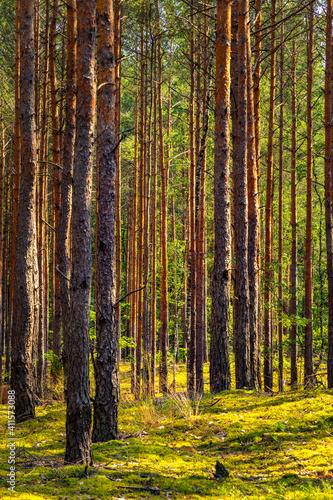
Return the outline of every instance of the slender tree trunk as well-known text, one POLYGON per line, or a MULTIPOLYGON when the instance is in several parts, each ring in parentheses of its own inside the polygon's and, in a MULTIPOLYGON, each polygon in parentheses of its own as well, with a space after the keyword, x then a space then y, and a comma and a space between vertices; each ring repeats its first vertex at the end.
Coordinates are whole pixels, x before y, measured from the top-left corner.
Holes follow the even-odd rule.
POLYGON ((52 315, 52 349, 55 354, 60 357, 61 351, 61 313, 60 290, 60 274, 57 268, 59 265, 59 243, 58 230, 60 211, 60 188, 61 184, 60 155, 60 136, 57 81, 56 74, 56 38, 58 11, 58 0, 54 0, 50 30, 50 73, 51 95, 52 136, 52 149, 53 153, 52 157, 53 165, 53 213, 52 226, 56 229, 52 234, 53 251, 52 260, 52 274, 53 292, 52 315))
POLYGON ((273 388, 273 370, 272 337, 273 330, 271 322, 271 297, 272 267, 272 233, 273 211, 273 176, 274 120, 275 96, 276 72, 276 32, 275 28, 277 0, 272 0, 272 12, 271 21, 273 26, 271 33, 271 50, 270 73, 270 98, 267 160, 266 197, 265 222, 265 252, 264 275, 265 288, 264 293, 264 305, 265 309, 264 316, 264 390, 270 392, 273 388))
MULTIPOLYGON (((284 121, 284 46, 283 42, 284 34, 284 26, 282 22, 281 29, 281 43, 282 43, 280 51, 280 110, 279 125, 280 129, 279 142, 279 226, 278 249, 279 272, 278 283, 279 283, 278 294, 279 301, 278 308, 278 334, 279 366, 279 391, 282 392, 284 388, 283 369, 283 322, 282 318, 283 312, 283 143, 284 121)), ((283 8, 281 11, 281 16, 283 19, 283 8)))
POLYGON ((195 62, 194 58, 195 54, 194 27, 194 0, 191 0, 191 28, 190 51, 191 76, 190 99, 190 189, 190 276, 190 340, 188 348, 188 363, 187 386, 187 391, 191 396, 195 391, 195 370, 196 348, 196 259, 196 250, 195 227, 196 223, 195 212, 195 189, 196 173, 195 150, 195 120, 194 111, 195 106, 194 102, 195 90, 195 62))
POLYGON ((36 229, 36 200, 37 152, 35 122, 35 107, 34 100, 35 96, 34 65, 35 54, 34 45, 34 0, 22 0, 20 19, 21 44, 20 55, 21 64, 20 79, 20 107, 21 149, 22 157, 18 216, 15 273, 15 291, 14 304, 20 304, 13 316, 12 359, 11 385, 15 393, 16 400, 15 407, 16 421, 20 422, 35 417, 34 400, 34 392, 35 384, 32 351, 38 323, 38 279, 36 229))
POLYGON ((216 80, 215 103, 216 107, 215 130, 214 196, 215 203, 214 208, 215 242, 214 267, 212 290, 211 344, 210 349, 210 387, 212 392, 216 393, 230 388, 231 384, 230 375, 229 348, 229 311, 231 268, 230 201, 229 143, 230 99, 231 5, 231 0, 217 0, 216 55, 216 80))
POLYGON ((327 265, 328 291, 328 342, 327 369, 328 387, 333 388, 333 188, 332 147, 332 54, 332 0, 327 0, 327 7, 326 45, 325 89, 325 201, 326 233, 327 265))
POLYGON ((290 291, 291 295, 290 302, 290 315, 292 316, 293 320, 290 330, 290 337, 291 375, 291 388, 297 388, 297 336, 298 330, 296 321, 297 309, 297 183, 296 160, 296 130, 297 126, 296 93, 296 43, 294 38, 293 44, 292 65, 292 123, 291 156, 291 222, 292 242, 291 255, 290 278, 290 291))
MULTIPOLYGON (((3 223, 4 217, 3 218, 4 212, 3 208, 5 204, 4 193, 5 158, 5 132, 3 115, 1 113, 0 118, 0 259, 1 257, 0 266, 0 386, 2 386, 2 363, 4 340, 3 334, 4 330, 3 326, 4 324, 3 304, 4 300, 5 290, 3 287, 3 279, 5 268, 5 263, 3 259, 4 237, 4 227, 3 223)), ((0 392, 0 400, 2 396, 0 392)))
MULTIPOLYGON (((254 109, 255 137, 256 159, 257 173, 258 205, 260 208, 260 192, 261 188, 260 183, 261 176, 260 161, 260 91, 261 77, 262 35, 261 29, 262 17, 262 0, 256 0, 255 5, 255 33, 254 40, 255 44, 253 76, 253 87, 254 109)), ((262 386, 261 364, 261 342, 262 338, 261 303, 260 271, 258 277, 259 281, 258 304, 258 343, 259 347, 257 369, 256 379, 260 390, 262 386)), ((258 270, 261 270, 261 233, 260 229, 261 219, 259 209, 259 230, 257 255, 258 261, 258 270)))
MULTIPOLYGON (((157 157, 158 153, 157 146, 158 123, 157 112, 157 84, 154 82, 153 119, 153 152, 152 175, 153 182, 152 189, 152 206, 151 229, 152 254, 151 289, 151 393, 154 398, 155 392, 156 362, 156 304, 157 300, 156 293, 156 286, 157 270, 156 266, 157 244, 156 224, 157 214, 157 157)), ((154 46, 155 55, 154 64, 154 80, 157 82, 156 46, 154 46)))
MULTIPOLYGON (((48 157, 47 153, 48 145, 48 98, 49 76, 49 15, 50 11, 49 0, 46 0, 45 7, 45 41, 44 64, 43 97, 41 115, 40 159, 39 196, 39 205, 38 203, 39 218, 38 222, 39 226, 40 251, 39 284, 40 315, 39 316, 39 333, 41 349, 46 353, 48 349, 49 321, 49 312, 48 308, 49 302, 48 261, 48 232, 46 223, 48 215, 48 199, 47 195, 48 189, 48 157)), ((44 362, 38 365, 37 378, 38 381, 47 380, 47 359, 44 362)))
MULTIPOLYGON (((137 286, 141 289, 143 284, 143 251, 144 213, 144 186, 145 152, 145 68, 146 64, 144 51, 145 47, 144 38, 144 28, 142 24, 141 31, 141 49, 140 72, 140 151, 139 174, 139 219, 138 228, 139 232, 138 251, 138 277, 137 286)), ((138 321, 137 332, 136 355, 136 397, 139 397, 141 384, 142 352, 142 329, 143 295, 142 290, 138 291, 137 315, 138 321)), ((142 5, 142 16, 145 16, 144 3, 142 5)))
MULTIPOLYGON (((147 153, 147 160, 145 165, 144 186, 144 273, 144 283, 143 314, 143 392, 146 397, 150 394, 150 379, 151 345, 151 334, 149 320, 149 283, 150 253, 150 191, 151 169, 151 141, 152 119, 153 97, 152 89, 153 85, 153 57, 154 51, 151 49, 150 66, 150 96, 149 111, 147 110, 148 104, 148 94, 146 100, 146 113, 149 113, 147 126, 148 130, 147 153)), ((148 93, 147 84, 148 86, 148 78, 146 78, 146 92, 148 93)), ((148 64, 146 67, 146 73, 148 70, 148 64)))
MULTIPOLYGON (((115 0, 115 67, 116 101, 116 134, 120 134, 121 124, 121 46, 122 24, 121 20, 122 10, 122 0, 115 0)), ((119 143, 116 152, 117 169, 116 190, 116 232, 117 236, 116 241, 116 295, 119 299, 121 295, 121 218, 121 143, 119 143)), ((119 303, 116 309, 116 322, 118 330, 118 339, 121 335, 121 304, 119 303)))
POLYGON ((248 216, 249 220, 248 235, 248 269, 249 291, 249 340, 250 350, 249 354, 250 372, 250 387, 258 390, 260 386, 259 380, 261 371, 260 360, 260 340, 259 333, 260 329, 259 312, 259 294, 260 284, 258 262, 259 244, 260 222, 258 191, 258 175, 256 157, 255 128, 254 100, 251 55, 250 29, 248 25, 246 29, 247 45, 247 108, 248 112, 247 121, 247 170, 248 192, 248 216))
POLYGON ((89 384, 89 337, 92 259, 91 248, 91 204, 94 126, 95 102, 94 60, 95 52, 95 21, 96 5, 94 0, 77 0, 78 33, 77 46, 77 74, 85 77, 78 79, 77 96, 76 131, 73 177, 72 234, 72 264, 70 290, 70 320, 68 350, 68 358, 72 362, 68 363, 67 382, 66 449, 65 462, 70 463, 92 464, 91 433, 91 410, 89 384))
POLYGON ((308 45, 307 78, 307 195, 306 218, 306 233, 305 246, 304 269, 305 293, 305 317, 308 321, 305 327, 304 336, 305 341, 304 360, 304 384, 305 388, 313 386, 314 382, 313 359, 313 330, 312 319, 313 297, 312 270, 312 181, 313 159, 313 118, 312 103, 313 81, 314 38, 314 4, 309 5, 309 22, 308 45))
POLYGON ((162 64, 161 43, 159 38, 158 43, 158 91, 159 125, 160 164, 161 180, 161 228, 160 233, 161 255, 161 281, 160 316, 161 328, 160 333, 161 365, 160 379, 161 391, 165 394, 168 390, 168 375, 167 354, 168 350, 167 346, 168 342, 168 325, 169 321, 168 314, 168 270, 167 247, 167 235, 168 191, 168 166, 164 159, 163 121, 162 92, 162 64))
POLYGON ((61 188, 61 206, 58 232, 59 244, 59 257, 60 281, 61 303, 63 330, 63 358, 65 381, 65 389, 66 387, 67 367, 69 362, 68 355, 69 330, 70 316, 70 289, 69 285, 70 267, 71 232, 70 233, 71 221, 72 189, 75 137, 76 88, 76 42, 77 30, 76 7, 76 0, 70 0, 67 4, 67 73, 66 96, 66 123, 64 137, 63 174, 61 188))
POLYGON ((97 154, 98 185, 97 216, 96 281, 96 300, 97 304, 96 323, 97 356, 95 362, 95 373, 96 387, 94 405, 94 417, 92 438, 93 442, 104 442, 117 438, 118 412, 119 398, 118 335, 115 306, 116 285, 115 258, 116 242, 115 229, 117 207, 115 182, 117 177, 116 146, 117 113, 114 90, 112 86, 115 82, 114 33, 114 21, 112 4, 107 0, 97 0, 97 34, 98 40, 97 53, 98 75, 97 116, 97 154))
MULTIPOLYGON (((137 266, 137 202, 138 180, 138 167, 139 169, 138 160, 138 89, 136 89, 135 100, 135 128, 134 151, 134 169, 133 192, 133 214, 132 225, 133 229, 132 238, 132 249, 133 253, 132 262, 132 271, 131 290, 135 291, 138 287, 137 266)), ((135 293, 131 294, 131 337, 134 344, 137 340, 137 311, 138 297, 140 297, 140 291, 139 294, 135 293)), ((132 347, 131 350, 131 392, 135 395, 136 387, 136 367, 135 363, 136 359, 136 349, 132 347)))

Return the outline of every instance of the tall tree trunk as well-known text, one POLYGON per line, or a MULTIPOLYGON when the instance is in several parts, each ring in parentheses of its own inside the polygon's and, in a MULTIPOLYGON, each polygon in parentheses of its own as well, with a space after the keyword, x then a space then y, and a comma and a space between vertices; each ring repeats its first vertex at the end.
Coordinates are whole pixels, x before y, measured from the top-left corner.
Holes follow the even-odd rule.
MULTIPOLYGON (((121 122, 121 46, 122 24, 121 18, 122 12, 122 0, 115 0, 115 66, 116 102, 116 134, 120 134, 121 122)), ((116 152, 117 169, 116 190, 116 233, 117 235, 116 242, 116 295, 119 299, 121 295, 121 211, 121 143, 119 143, 116 152)), ((121 335, 121 304, 119 303, 116 309, 116 322, 118 330, 118 339, 121 335)))
POLYGON ((150 95, 149 112, 148 109, 148 63, 146 67, 146 114, 149 113, 147 126, 148 130, 147 151, 147 160, 145 165, 144 186, 144 272, 144 281, 143 316, 143 392, 146 397, 150 394, 150 378, 151 336, 149 320, 149 279, 150 257, 150 243, 149 239, 150 231, 150 190, 151 168, 151 139, 152 121, 153 95, 152 91, 153 83, 153 57, 154 51, 151 49, 150 66, 150 95))
POLYGON ((251 387, 249 351, 249 294, 248 271, 248 210, 247 187, 247 22, 248 2, 244 0, 238 0, 238 117, 238 127, 237 148, 237 156, 234 160, 233 167, 234 220, 235 244, 235 257, 236 261, 235 272, 233 322, 235 344, 235 360, 236 388, 251 387))
MULTIPOLYGON (((133 291, 137 289, 138 282, 137 269, 137 206, 138 176, 138 90, 136 87, 135 102, 135 127, 134 150, 134 169, 133 192, 133 214, 132 225, 133 229, 132 236, 132 269, 131 290, 133 291)), ((140 297, 140 291, 139 294, 133 293, 130 298, 131 300, 131 337, 134 344, 137 340, 137 311, 138 297, 140 297)), ((136 367, 135 363, 136 359, 136 348, 132 347, 131 350, 131 392, 135 395, 136 387, 136 367)))
POLYGON ((157 211, 157 158, 158 154, 157 145, 158 137, 157 98, 157 73, 156 50, 156 44, 154 47, 155 54, 154 61, 154 89, 151 90, 154 92, 153 103, 153 123, 153 152, 152 175, 153 182, 152 189, 152 202, 151 231, 152 253, 151 259, 152 263, 151 280, 151 393, 154 398, 155 392, 156 362, 156 305, 157 301, 156 290, 157 268, 156 264, 157 248, 157 233, 156 229, 157 211))
POLYGON ((305 294, 305 317, 308 321, 305 327, 304 336, 305 343, 304 356, 304 384, 305 388, 312 387, 314 382, 313 361, 313 331, 312 318, 313 296, 312 271, 312 181, 313 159, 313 116, 312 103, 313 81, 314 38, 314 4, 309 5, 309 21, 307 73, 307 194, 306 217, 306 234, 305 245, 304 268, 305 294))
MULTIPOLYGON (((1 113, 0 118, 0 260, 0 329, 0 386, 2 386, 2 363, 4 340, 4 335, 3 337, 4 330, 3 326, 4 322, 3 306, 5 291, 3 287, 3 279, 5 268, 5 263, 3 258, 4 238, 4 229, 3 220, 5 200, 4 195, 5 194, 4 189, 5 161, 5 132, 3 115, 1 113)), ((0 401, 2 396, 0 393, 0 401)))
POLYGON ((93 442, 104 442, 117 438, 118 410, 120 389, 119 384, 118 351, 118 333, 116 319, 115 301, 116 291, 115 257, 116 241, 115 233, 116 213, 116 188, 115 183, 117 175, 116 152, 116 137, 117 113, 114 90, 112 86, 115 82, 114 31, 114 20, 112 3, 107 0, 97 0, 97 35, 98 39, 97 52, 98 75, 97 116, 97 177, 98 181, 97 218, 96 275, 96 300, 97 304, 96 323, 97 356, 95 362, 95 375, 96 387, 94 405, 94 417, 92 438, 93 442))
POLYGON ((272 259, 272 233, 273 211, 273 174, 274 120, 275 98, 276 70, 276 32, 275 28, 277 0, 272 0, 272 14, 271 21, 273 26, 271 33, 271 50, 270 73, 270 97, 269 120, 267 155, 266 201, 265 216, 265 252, 264 275, 265 288, 264 291, 264 303, 265 307, 264 316, 264 390, 270 392, 273 388, 273 365, 272 342, 271 303, 272 259))
POLYGON ((168 390, 168 375, 167 352, 169 320, 168 315, 168 270, 167 247, 167 224, 168 202, 168 165, 164 158, 163 122, 162 91, 162 65, 161 42, 159 37, 158 42, 158 96, 159 118, 160 171, 161 173, 161 228, 160 233, 161 255, 161 279, 160 318, 161 326, 160 333, 161 365, 160 379, 161 391, 165 394, 168 390))
POLYGON ((67 4, 67 73, 66 96, 66 123, 64 137, 63 174, 61 188, 61 206, 58 232, 59 244, 59 268, 61 272, 60 277, 61 305, 63 329, 63 358, 65 381, 65 389, 66 387, 67 368, 69 360, 68 355, 69 328, 70 318, 70 289, 69 285, 70 267, 71 232, 70 233, 71 221, 72 189, 73 166, 74 162, 75 130, 76 94, 76 82, 77 78, 76 73, 76 43, 77 29, 76 6, 76 0, 70 0, 67 4))
POLYGON ((188 348, 188 363, 187 386, 187 390, 189 394, 193 394, 195 390, 195 369, 196 347, 196 250, 195 227, 196 222, 195 213, 195 186, 196 174, 195 151, 195 121, 194 110, 195 106, 194 102, 195 90, 195 62, 194 58, 195 54, 194 25, 194 0, 191 0, 191 25, 190 54, 191 76, 190 99, 190 173, 190 245, 190 340, 188 348))
MULTIPOLYGON (((279 391, 283 391, 284 387, 283 372, 283 143, 284 121, 284 46, 283 42, 284 34, 284 25, 282 22, 281 29, 281 38, 280 61, 280 110, 279 125, 280 129, 279 140, 279 226, 278 249, 278 259, 279 263, 278 280, 278 297, 279 301, 278 306, 278 341, 279 363, 279 391)), ((283 18, 283 0, 282 1, 281 17, 283 18)))
POLYGON ((36 229, 36 198, 37 152, 35 122, 34 85, 34 62, 35 57, 34 42, 34 0, 22 0, 20 12, 20 25, 21 39, 20 58, 21 62, 20 83, 20 105, 21 151, 22 155, 16 250, 14 303, 19 305, 13 316, 12 359, 11 385, 16 397, 15 411, 17 423, 35 417, 34 400, 34 390, 35 386, 32 353, 33 345, 38 325, 38 279, 36 229))
POLYGON ((260 222, 258 190, 258 176, 256 156, 254 98, 253 88, 250 35, 249 24, 246 29, 247 45, 247 108, 248 112, 247 121, 247 170, 248 192, 248 216, 249 220, 248 233, 248 270, 249 292, 249 341, 250 387, 258 390, 260 387, 261 368, 260 359, 260 338, 259 334, 260 330, 259 311, 259 293, 260 285, 258 261, 259 253, 259 244, 260 222))
POLYGON ((51 95, 52 138, 53 181, 53 212, 52 225, 55 230, 52 234, 53 251, 52 260, 52 274, 53 292, 52 315, 52 351, 59 357, 61 353, 61 313, 60 290, 60 274, 57 269, 59 266, 59 243, 58 230, 60 210, 60 188, 61 184, 60 165, 60 136, 58 100, 58 91, 56 73, 56 38, 58 11, 58 0, 54 0, 50 30, 50 73, 51 95))
MULTIPOLYGON (((255 0, 255 34, 254 38, 255 44, 253 76, 253 87, 254 109, 255 137, 256 159, 257 173, 258 205, 260 208, 260 192, 261 188, 260 183, 261 176, 260 161, 260 92, 261 78, 262 36, 261 28, 262 20, 262 0, 255 0)), ((262 320, 261 322, 261 302, 260 271, 258 277, 259 281, 258 304, 258 342, 259 348, 256 379, 260 390, 262 386, 261 361, 262 320)), ((258 248, 258 270, 261 270, 261 233, 260 229, 261 219, 259 209, 259 225, 258 248)))
POLYGON ((91 433, 91 410, 89 384, 89 342, 92 258, 91 249, 91 202, 92 178, 94 121, 95 109, 95 72, 94 68, 95 44, 95 21, 96 5, 94 0, 77 0, 78 33, 77 44, 77 74, 85 77, 78 79, 77 94, 76 131, 73 178, 72 233, 72 264, 70 288, 70 320, 68 350, 68 358, 67 385, 66 444, 65 462, 70 463, 92 464, 91 433))
MULTIPOLYGON (((46 223, 48 215, 48 154, 48 99, 49 77, 49 19, 50 9, 49 0, 46 0, 45 7, 45 41, 44 64, 43 97, 42 103, 41 120, 40 153, 39 202, 38 206, 39 216, 38 222, 39 226, 40 253, 39 257, 40 261, 39 274, 39 298, 40 302, 39 331, 38 333, 40 338, 39 344, 41 348, 39 355, 42 356, 42 351, 47 352, 48 348, 49 322, 49 285, 48 278, 49 274, 48 257, 48 232, 46 223)), ((47 380, 47 359, 38 365, 37 376, 37 381, 47 380)))
POLYGON ((290 292, 291 296, 290 301, 290 315, 294 318, 290 330, 290 338, 291 374, 291 388, 297 388, 297 334, 298 330, 296 321, 297 309, 297 183, 296 160, 296 130, 297 126, 296 93, 296 42, 294 38, 293 44, 292 65, 292 127, 291 150, 291 226, 292 238, 290 276, 290 292))
POLYGON ((217 0, 216 55, 216 80, 215 103, 216 107, 215 130, 214 196, 215 203, 214 208, 215 243, 214 268, 212 287, 212 307, 211 330, 210 363, 210 388, 213 393, 217 393, 223 390, 230 389, 231 384, 229 354, 229 311, 231 268, 230 199, 229 144, 230 100, 231 13, 231 0, 217 0))
POLYGON ((333 188, 332 147, 332 54, 332 0, 327 0, 327 7, 326 45, 325 87, 325 207, 326 229, 327 268, 328 288, 328 342, 327 369, 328 387, 333 388, 333 188))
MULTIPOLYGON (((142 289, 143 279, 143 254, 144 216, 144 178, 146 155, 145 117, 146 101, 145 86, 146 82, 145 78, 146 70, 144 28, 143 22, 145 13, 145 5, 143 0, 142 5, 141 47, 140 64, 140 151, 139 174, 139 221, 138 228, 139 232, 138 253, 138 288, 142 289)), ((143 326, 142 322, 143 304, 143 294, 141 289, 138 293, 137 316, 138 320, 136 350, 136 397, 140 396, 142 362, 142 332, 143 326)))
MULTIPOLYGON (((14 301, 15 291, 15 273, 16 253, 17 241, 18 209, 20 182, 21 158, 20 115, 20 73, 21 69, 20 52, 21 39, 20 22, 20 18, 21 0, 16 0, 15 5, 15 113, 14 136, 14 172, 12 182, 13 182, 12 211, 12 218, 10 264, 10 280, 9 313, 9 321, 7 339, 8 347, 10 347, 10 338, 12 334, 13 322, 13 312, 15 309, 14 301)), ((5 367, 9 370, 9 365, 5 367)))

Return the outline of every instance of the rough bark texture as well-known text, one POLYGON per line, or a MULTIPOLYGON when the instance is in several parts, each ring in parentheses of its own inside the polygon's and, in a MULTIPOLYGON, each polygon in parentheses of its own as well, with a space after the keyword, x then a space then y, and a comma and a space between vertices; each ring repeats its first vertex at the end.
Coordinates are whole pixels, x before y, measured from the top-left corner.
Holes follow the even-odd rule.
POLYGON ((238 135, 235 139, 237 154, 233 162, 234 223, 235 245, 235 273, 234 296, 233 318, 235 362, 236 388, 251 387, 249 353, 249 295, 248 272, 248 210, 247 187, 247 16, 248 4, 246 0, 238 0, 238 112, 237 116, 238 122, 237 131, 238 135))
POLYGON ((333 388, 333 217, 332 168, 332 124, 331 120, 332 114, 332 0, 327 0, 327 7, 326 45, 325 89, 325 206, 326 228, 327 267, 328 283, 328 348, 327 367, 328 387, 333 388))
POLYGON ((52 16, 50 28, 50 70, 51 104, 52 128, 52 150, 53 172, 53 185, 52 226, 56 229, 52 233, 52 293, 52 349, 55 354, 60 357, 61 353, 61 310, 60 287, 60 274, 57 268, 59 265, 59 253, 61 244, 59 240, 59 235, 58 230, 60 211, 60 193, 61 180, 60 157, 60 135, 59 118, 58 95, 58 90, 56 72, 56 39, 58 8, 58 0, 54 0, 53 5, 52 16))
POLYGON ((304 268, 305 294, 305 317, 308 321, 305 327, 304 336, 305 345, 304 352, 304 387, 312 387, 314 382, 313 369, 313 331, 312 318, 313 296, 312 271, 312 192, 313 158, 313 116, 312 103, 313 81, 314 38, 314 4, 309 5, 309 23, 308 46, 308 59, 307 64, 308 68, 307 81, 307 195, 306 218, 306 234, 305 245, 304 268))
MULTIPOLYGON (((10 285, 9 308, 9 321, 7 337, 8 349, 10 346, 10 338, 12 334, 14 302, 15 278, 16 246, 17 238, 18 206, 20 183, 21 155, 20 120, 20 64, 20 14, 21 0, 16 0, 15 5, 15 30, 16 34, 15 39, 15 117, 14 132, 15 136, 14 141, 14 172, 12 178, 13 185, 12 206, 11 243, 10 262, 10 285)), ((6 359, 6 370, 10 368, 10 356, 8 351, 6 359)))
POLYGON ((64 147, 63 174, 61 188, 61 204, 60 217, 58 231, 58 236, 60 244, 59 249, 59 268, 61 272, 60 279, 61 304, 63 328, 63 357, 65 381, 66 386, 67 366, 69 361, 67 356, 68 350, 67 344, 69 339, 69 334, 68 330, 70 318, 70 291, 69 287, 70 267, 70 258, 71 236, 70 231, 71 215, 72 193, 75 134, 76 89, 76 38, 77 34, 76 5, 76 0, 70 0, 67 4, 67 72, 66 99, 66 124, 64 138, 64 147))
POLYGON ((265 252, 264 275, 264 348, 264 391, 271 391, 273 387, 272 341, 271 306, 272 257, 272 232, 273 210, 273 152, 274 130, 275 85, 276 79, 276 34, 274 25, 276 21, 276 14, 277 0, 272 0, 272 23, 273 27, 271 33, 271 50, 270 73, 270 100, 269 123, 267 155, 266 199, 265 216, 265 252))
POLYGON ((115 147, 116 143, 115 129, 116 125, 115 93, 113 86, 115 78, 114 37, 114 23, 112 3, 107 0, 97 0, 97 30, 98 42, 97 53, 98 75, 97 116, 97 177, 98 181, 96 256, 96 322, 97 356, 95 362, 95 372, 96 388, 94 404, 94 417, 92 438, 93 442, 104 442, 117 438, 118 410, 120 388, 119 387, 118 348, 118 333, 115 306, 116 285, 115 254, 116 245, 115 230, 116 206, 116 182, 117 168, 115 147))
POLYGON ((231 267, 230 203, 229 139, 230 103, 230 59, 231 37, 231 0, 217 0, 216 55, 216 86, 215 148, 214 181, 214 201, 215 251, 212 290, 211 344, 210 349, 210 387, 212 392, 216 393, 230 388, 229 335, 229 310, 231 267))
POLYGON ((94 59, 95 49, 95 0, 78 0, 77 5, 78 32, 77 51, 78 64, 77 69, 79 76, 77 94, 76 131, 74 164, 73 189, 72 226, 72 266, 70 290, 70 320, 68 350, 68 358, 67 389, 66 448, 65 463, 92 464, 91 433, 91 411, 89 385, 89 337, 92 257, 91 250, 91 203, 94 119, 95 105, 94 59))
POLYGON ((35 416, 34 403, 34 369, 32 355, 33 345, 38 325, 38 280, 36 226, 36 191, 37 157, 35 123, 34 84, 34 64, 35 60, 33 19, 34 15, 34 0, 22 0, 20 19, 21 44, 20 57, 21 62, 20 83, 20 105, 21 147, 22 156, 17 233, 17 246, 16 250, 14 303, 19 304, 13 316, 11 388, 15 390, 16 400, 15 410, 17 422, 26 420, 35 416))

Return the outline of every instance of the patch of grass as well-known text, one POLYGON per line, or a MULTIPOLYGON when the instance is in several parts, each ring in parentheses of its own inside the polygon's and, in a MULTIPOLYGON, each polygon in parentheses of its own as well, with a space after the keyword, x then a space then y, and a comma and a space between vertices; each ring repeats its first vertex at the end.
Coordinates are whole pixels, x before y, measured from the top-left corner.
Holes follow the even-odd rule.
MULTIPOLYGON (((17 425, 15 432, 17 439, 17 485, 15 494, 7 490, 8 455, 7 412, 5 406, 0 406, 0 422, 3 438, 0 445, 0 498, 27 500, 46 499, 140 499, 149 498, 233 500, 244 499, 333 500, 333 392, 328 390, 295 391, 269 396, 247 391, 231 390, 214 397, 207 394, 199 401, 194 402, 185 397, 186 383, 185 365, 178 366, 176 394, 169 397, 136 401, 130 394, 130 364, 121 364, 122 394, 119 416, 119 440, 93 444, 95 466, 87 468, 80 466, 63 466, 65 446, 65 405, 61 402, 36 408, 37 419, 17 425), (219 481, 213 475, 216 460, 222 461, 230 474, 229 478, 219 481)), ((205 366, 205 377, 209 369, 205 366)))

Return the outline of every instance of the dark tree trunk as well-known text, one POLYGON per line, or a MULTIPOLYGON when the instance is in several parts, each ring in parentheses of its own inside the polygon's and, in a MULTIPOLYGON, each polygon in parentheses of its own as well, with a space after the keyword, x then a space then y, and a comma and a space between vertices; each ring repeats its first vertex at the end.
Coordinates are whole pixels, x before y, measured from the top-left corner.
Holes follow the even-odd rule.
POLYGON ((229 310, 231 267, 230 203, 229 141, 230 101, 230 58, 231 36, 231 0, 217 0, 216 59, 216 85, 215 152, 214 181, 214 192, 215 206, 214 210, 215 244, 214 269, 212 287, 212 307, 211 330, 210 363, 210 388, 213 393, 217 393, 223 390, 230 389, 231 384, 230 375, 229 348, 229 310))
POLYGON ((327 263, 328 290, 328 343, 327 366, 328 387, 333 388, 333 189, 332 174, 333 176, 332 159, 332 65, 332 0, 327 0, 326 49, 325 87, 325 201, 326 233, 327 263))
POLYGON ((34 82, 34 67, 35 59, 33 18, 34 20, 34 0, 22 0, 20 14, 21 49, 20 54, 21 63, 20 82, 20 106, 21 150, 22 156, 18 216, 15 278, 14 303, 19 305, 13 315, 11 387, 15 392, 16 399, 15 410, 17 423, 35 417, 34 400, 34 393, 35 385, 32 353, 38 325, 38 278, 37 255, 36 226, 36 191, 37 157, 35 123, 34 82))
POLYGON ((70 289, 70 317, 68 351, 67 390, 66 447, 65 462, 70 463, 92 464, 91 433, 91 412, 89 378, 89 337, 92 259, 91 240, 91 202, 92 178, 94 121, 95 107, 95 73, 94 69, 95 43, 95 0, 78 0, 77 5, 78 32, 77 47, 77 74, 83 77, 78 79, 77 98, 76 130, 73 183, 72 229, 72 265, 70 289))
POLYGON ((247 188, 247 18, 248 4, 246 0, 238 0, 238 112, 237 116, 238 122, 237 132, 239 137, 234 137, 237 149, 237 154, 233 162, 234 221, 235 245, 235 257, 236 261, 235 272, 233 320, 235 357, 236 388, 251 387, 249 355, 249 296, 248 273, 248 211, 247 188))
POLYGON ((115 80, 114 35, 114 21, 112 5, 108 0, 97 0, 97 28, 98 44, 97 51, 98 73, 97 120, 97 173, 98 191, 97 208, 96 269, 96 322, 97 356, 95 362, 95 372, 96 388, 94 404, 94 417, 92 438, 93 442, 104 442, 117 438, 118 411, 119 397, 118 348, 118 337, 115 306, 114 308, 116 289, 115 254, 116 243, 115 234, 116 202, 116 188, 115 184, 117 168, 115 151, 116 139, 115 131, 116 123, 116 111, 115 94, 112 84, 115 80))
POLYGON ((67 344, 69 339, 70 305, 70 291, 69 287, 70 265, 70 256, 71 236, 70 232, 71 214, 73 165, 74 161, 75 129, 76 89, 76 33, 77 29, 76 10, 76 0, 69 0, 67 4, 67 74, 66 97, 66 124, 64 137, 63 174, 61 188, 61 206, 58 233, 58 237, 60 242, 59 251, 59 268, 61 272, 60 279, 61 304, 63 328, 63 360, 65 380, 65 390, 66 384, 68 357, 68 349, 67 344))

